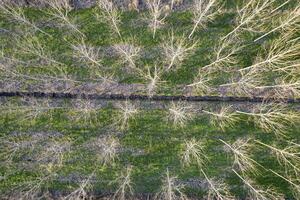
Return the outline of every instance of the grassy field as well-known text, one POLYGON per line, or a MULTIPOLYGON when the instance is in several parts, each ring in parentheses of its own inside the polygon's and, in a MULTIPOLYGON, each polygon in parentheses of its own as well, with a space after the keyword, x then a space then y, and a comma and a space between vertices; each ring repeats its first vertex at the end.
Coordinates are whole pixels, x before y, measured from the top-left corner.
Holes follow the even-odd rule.
MULTIPOLYGON (((162 199, 267 199, 298 199, 300 195, 299 169, 300 165, 299 105, 268 102, 268 99, 299 98, 300 73, 299 68, 300 53, 299 36, 299 3, 292 1, 270 12, 286 1, 274 1, 253 18, 254 23, 246 23, 231 37, 223 38, 239 25, 237 9, 245 6, 245 2, 225 0, 211 8, 216 13, 212 20, 208 20, 189 37, 194 26, 192 9, 162 11, 161 27, 157 27, 155 34, 149 25, 151 21, 151 11, 122 11, 114 7, 110 13, 117 15, 118 31, 111 26, 113 21, 106 20, 109 14, 97 6, 89 9, 73 10, 67 7, 33 8, 20 8, 0 5, 0 77, 1 91, 29 91, 74 92, 81 85, 108 81, 129 86, 133 84, 143 84, 146 89, 138 93, 153 95, 180 95, 184 94, 205 95, 263 96, 267 101, 258 104, 244 103, 239 104, 171 102, 100 101, 85 99, 52 99, 0 97, 0 198, 8 199, 88 199, 92 196, 123 200, 138 197, 162 199), (256 39, 284 22, 287 13, 291 12, 296 6, 298 10, 296 22, 283 28, 279 28, 257 41, 256 39), (173 62, 169 57, 177 51, 184 51, 175 56, 173 62), (62 11, 64 18, 54 17, 62 11)), ((264 6, 263 1, 250 0, 258 9, 264 6)), ((251 6, 239 11, 252 14, 255 6, 251 6)))

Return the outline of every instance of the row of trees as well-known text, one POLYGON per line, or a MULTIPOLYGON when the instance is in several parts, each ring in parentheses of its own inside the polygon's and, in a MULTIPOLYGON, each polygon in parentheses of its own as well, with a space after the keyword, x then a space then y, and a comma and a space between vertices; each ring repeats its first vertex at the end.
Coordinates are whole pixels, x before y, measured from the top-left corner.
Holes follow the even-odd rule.
MULTIPOLYGON (((231 94, 245 96, 260 96, 282 99, 299 97, 299 55, 300 49, 297 24, 299 20, 299 5, 291 12, 282 10, 282 7, 287 6, 289 2, 287 1, 279 5, 273 0, 263 1, 252 0, 238 9, 236 19, 236 27, 229 33, 221 38, 210 58, 211 62, 205 66, 199 67, 199 72, 193 83, 188 84, 195 94, 221 94, 225 87, 226 95, 231 94), (274 33, 279 33, 279 38, 265 44, 264 51, 258 54, 251 65, 241 68, 239 56, 245 50, 253 48, 254 43, 242 40, 242 35, 246 32, 265 33, 254 41, 261 41, 274 33), (219 87, 215 87, 215 81, 223 73, 227 73, 232 80, 228 83, 223 83, 219 87), (275 77, 274 81, 270 81, 270 76, 275 77), (266 16, 268 10, 273 11, 266 16), (269 28, 269 24, 275 25, 269 28)), ((100 49, 86 43, 86 36, 71 16, 72 8, 66 0, 58 0, 48 2, 49 9, 44 11, 49 17, 53 17, 59 25, 74 33, 75 42, 66 41, 73 55, 70 55, 83 65, 89 67, 90 76, 85 80, 80 80, 67 72, 69 66, 55 57, 52 52, 48 50, 46 45, 32 33, 40 32, 48 37, 52 36, 26 17, 23 8, 11 6, 3 3, 0 7, 6 17, 26 27, 28 32, 24 35, 16 35, 18 46, 14 48, 15 54, 7 54, 3 49, 0 69, 5 80, 32 80, 49 86, 54 82, 60 82, 64 87, 53 88, 53 90, 71 90, 84 83, 93 81, 102 82, 118 82, 117 77, 112 76, 114 72, 103 66, 103 56, 100 49), (36 62, 37 67, 43 68, 43 74, 33 75, 25 70, 20 70, 19 66, 31 65, 36 62), (19 58, 25 55, 36 60, 25 60, 19 58)), ((194 15, 193 19, 194 23, 191 33, 179 36, 172 30, 159 46, 163 62, 159 62, 153 66, 141 66, 139 62, 145 49, 138 45, 135 39, 123 40, 120 27, 122 11, 118 9, 110 0, 98 1, 98 7, 101 11, 95 11, 96 18, 106 21, 122 42, 113 46, 114 51, 122 63, 135 75, 144 81, 147 94, 151 96, 158 92, 162 88, 166 86, 163 76, 170 71, 178 69, 191 56, 195 54, 199 41, 195 35, 196 30, 206 27, 208 23, 224 12, 224 6, 215 0, 206 1, 198 0, 192 8, 194 15)), ((158 0, 148 0, 149 9, 148 14, 149 26, 152 30, 154 40, 158 28, 163 25, 166 17, 171 11, 158 0)))

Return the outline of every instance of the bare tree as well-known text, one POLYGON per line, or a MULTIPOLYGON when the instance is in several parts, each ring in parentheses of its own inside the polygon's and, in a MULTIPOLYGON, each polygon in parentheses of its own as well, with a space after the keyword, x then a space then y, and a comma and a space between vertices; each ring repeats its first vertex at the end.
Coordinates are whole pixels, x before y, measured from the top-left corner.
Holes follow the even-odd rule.
POLYGON ((100 56, 99 49, 96 48, 88 45, 85 43, 84 38, 81 38, 81 42, 77 45, 71 44, 73 45, 71 45, 74 52, 74 57, 78 59, 79 61, 83 61, 87 66, 91 65, 97 67, 101 67, 101 60, 100 56))
POLYGON ((300 180, 298 175, 298 177, 296 176, 290 177, 292 176, 286 175, 288 176, 284 176, 272 170, 270 170, 272 173, 284 180, 289 184, 290 184, 293 194, 293 195, 297 200, 300 196, 300 180))
POLYGON ((190 55, 194 52, 197 45, 197 41, 189 42, 184 35, 180 37, 176 37, 173 32, 169 34, 168 38, 162 45, 163 52, 167 63, 168 63, 166 70, 168 70, 181 64, 183 60, 184 60, 190 55))
MULTIPOLYGON (((261 36, 254 40, 254 42, 255 42, 269 35, 274 32, 283 30, 284 31, 287 29, 293 28, 295 26, 299 23, 300 23, 300 4, 297 5, 295 9, 291 11, 287 11, 284 15, 280 16, 279 17, 279 21, 280 23, 274 28, 270 30, 261 36)), ((288 2, 290 1, 285 1, 288 2)), ((283 5, 285 5, 284 3, 283 5)))
POLYGON ((232 144, 231 145, 221 139, 219 139, 225 146, 225 150, 230 152, 233 153, 234 157, 233 167, 237 167, 242 173, 249 171, 255 174, 259 171, 257 171, 257 166, 261 166, 256 161, 251 158, 251 156, 250 152, 253 148, 253 144, 250 143, 251 138, 242 138, 238 139, 232 144))
POLYGON ((133 186, 132 177, 132 170, 133 170, 131 166, 129 166, 125 169, 127 170, 122 171, 118 178, 113 182, 117 182, 119 185, 119 186, 112 198, 113 199, 121 200, 125 200, 129 198, 131 196, 133 196, 133 191, 132 184, 133 186))
POLYGON ((214 20, 216 16, 220 13, 221 8, 220 3, 216 0, 195 0, 193 6, 192 4, 193 19, 194 25, 192 30, 190 34, 189 33, 189 38, 191 38, 199 26, 204 27, 205 27, 208 22, 214 20))
POLYGON ((161 80, 161 76, 162 70, 158 69, 157 65, 155 65, 153 70, 152 71, 150 67, 147 67, 147 73, 143 73, 142 76, 142 78, 147 80, 147 93, 149 97, 152 97, 157 91, 159 87, 164 81, 161 80))
POLYGON ((242 180, 249 192, 249 197, 254 200, 270 200, 268 199, 280 200, 284 199, 282 195, 278 193, 273 189, 272 188, 262 189, 258 187, 260 186, 255 185, 255 183, 250 179, 246 177, 243 177, 237 172, 233 169, 233 172, 242 180))
POLYGON ((193 138, 190 140, 186 140, 183 145, 183 149, 181 153, 181 162, 183 166, 189 166, 194 162, 196 162, 199 167, 201 167, 205 165, 207 163, 208 159, 204 150, 204 144, 202 141, 198 141, 193 138))
POLYGON ((98 121, 98 112, 102 108, 93 101, 88 99, 75 99, 72 103, 72 107, 69 112, 69 118, 71 119, 75 122, 83 122, 92 125, 96 124, 98 121))
POLYGON ((141 54, 142 48, 136 45, 131 44, 127 43, 121 43, 123 44, 118 44, 113 46, 115 50, 122 60, 124 64, 126 64, 132 69, 138 72, 139 73, 141 73, 141 70, 137 67, 136 63, 139 58, 140 58, 141 54))
POLYGON ((159 29, 164 23, 165 19, 167 16, 168 15, 166 7, 162 5, 161 0, 148 0, 146 1, 149 11, 149 22, 150 20, 149 26, 151 29, 153 33, 153 39, 155 38, 158 27, 159 29))
POLYGON ((300 54, 300 48, 299 37, 295 39, 292 40, 291 36, 292 33, 288 32, 284 34, 280 37, 280 38, 273 41, 271 45, 267 51, 267 55, 262 58, 258 59, 257 58, 255 63, 247 67, 240 69, 239 71, 243 73, 256 69, 260 71, 274 70, 279 69, 279 70, 288 66, 290 67, 291 66, 295 65, 295 61, 299 60, 298 58, 300 54))
POLYGON ((213 179, 209 178, 203 170, 204 169, 201 169, 201 173, 203 174, 205 178, 207 183, 208 183, 207 200, 231 200, 236 199, 230 194, 229 187, 226 183, 219 179, 213 179))
POLYGON ((177 178, 176 176, 171 176, 168 169, 167 170, 165 176, 162 182, 162 186, 160 191, 157 195, 156 193, 155 199, 160 200, 188 200, 188 199, 184 193, 181 191, 184 189, 184 185, 180 183, 178 183, 177 178))
POLYGON ((235 111, 233 111, 231 106, 222 106, 220 110, 217 112, 215 112, 203 110, 202 111, 210 116, 210 118, 212 125, 216 127, 220 127, 222 131, 226 131, 224 130, 229 127, 234 127, 234 126, 239 119, 235 111))
POLYGON ((255 140, 257 143, 271 150, 272 154, 274 154, 276 157, 279 163, 285 167, 286 171, 287 171, 290 166, 296 173, 300 173, 300 156, 299 158, 300 152, 300 145, 292 142, 289 142, 287 146, 284 148, 280 148, 275 146, 277 145, 270 145, 257 140, 255 140))
POLYGON ((91 195, 89 193, 88 195, 88 190, 90 190, 92 186, 91 181, 92 177, 96 176, 94 171, 90 176, 81 182, 76 189, 66 196, 61 199, 66 200, 80 200, 84 199, 87 200, 91 200, 93 199, 91 195))
POLYGON ((300 96, 300 80, 299 80, 296 78, 286 77, 288 78, 281 79, 276 83, 273 85, 269 85, 257 86, 256 89, 266 90, 270 90, 274 92, 276 93, 270 97, 280 99, 292 98, 295 98, 300 96))
POLYGON ((15 21, 19 23, 21 23, 33 29, 49 36, 52 36, 41 29, 32 21, 27 18, 22 7, 14 5, 11 5, 7 2, 0 3, 0 9, 1 13, 6 15, 9 19, 13 19, 15 21))
POLYGON ((225 36, 222 38, 225 39, 242 31, 243 30, 247 30, 252 32, 256 32, 264 26, 264 23, 270 19, 271 15, 269 15, 273 12, 269 12, 267 11, 273 10, 273 6, 274 0, 250 0, 246 2, 244 6, 237 11, 238 15, 236 19, 236 27, 230 32, 225 36))
POLYGON ((211 58, 211 63, 205 66, 200 69, 202 71, 207 71, 210 73, 221 70, 222 71, 226 71, 231 70, 233 66, 237 64, 236 54, 244 47, 238 41, 234 41, 232 37, 226 39, 222 40, 215 46, 214 51, 214 56, 212 60, 211 58))
POLYGON ((169 112, 168 116, 169 120, 173 122, 174 126, 182 126, 186 125, 187 122, 192 119, 193 116, 191 112, 192 111, 192 107, 191 106, 187 106, 183 103, 182 102, 176 103, 172 102, 169 109, 169 112))
POLYGON ((72 18, 70 18, 70 13, 73 9, 71 5, 70 4, 69 0, 51 0, 53 1, 42 0, 45 4, 49 6, 49 9, 46 9, 45 11, 48 15, 53 17, 60 21, 59 22, 59 23, 64 26, 78 34, 82 37, 85 37, 85 34, 81 32, 77 26, 72 18))
POLYGON ((235 79, 230 82, 231 83, 221 84, 220 87, 223 87, 228 88, 228 91, 235 94, 236 95, 244 95, 252 97, 258 86, 260 86, 263 82, 263 78, 262 73, 261 73, 255 69, 252 70, 244 74, 239 74, 239 76, 236 81, 235 79))
POLYGON ((120 12, 111 0, 98 0, 97 3, 98 7, 100 8, 103 13, 103 14, 100 16, 104 18, 111 27, 112 30, 121 38, 120 28, 119 27, 121 23, 121 19, 120 12))
POLYGON ((139 112, 135 105, 130 103, 129 101, 125 101, 125 103, 117 105, 118 111, 118 113, 116 117, 117 124, 119 124, 121 130, 127 129, 129 127, 129 123, 128 125, 130 119, 134 119, 135 118, 137 113, 139 112))
POLYGON ((299 120, 299 113, 293 111, 289 109, 286 105, 282 104, 266 104, 264 103, 254 108, 252 112, 238 111, 236 112, 247 116, 248 116, 252 118, 255 125, 260 128, 264 131, 268 133, 274 133, 277 135, 281 135, 285 133, 290 128, 299 120))
POLYGON ((206 95, 210 93, 213 89, 210 85, 211 78, 207 73, 203 73, 200 71, 194 80, 194 82, 186 86, 188 87, 192 87, 196 94, 202 95, 206 95))
POLYGON ((118 139, 114 137, 110 136, 106 136, 108 137, 104 137, 98 138, 94 141, 92 142, 92 146, 95 151, 96 151, 96 155, 97 155, 102 165, 109 165, 115 162, 116 159, 118 159, 118 154, 121 147, 121 145, 118 139))

